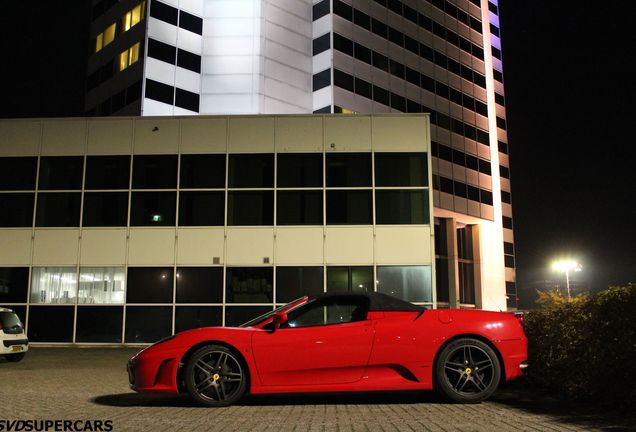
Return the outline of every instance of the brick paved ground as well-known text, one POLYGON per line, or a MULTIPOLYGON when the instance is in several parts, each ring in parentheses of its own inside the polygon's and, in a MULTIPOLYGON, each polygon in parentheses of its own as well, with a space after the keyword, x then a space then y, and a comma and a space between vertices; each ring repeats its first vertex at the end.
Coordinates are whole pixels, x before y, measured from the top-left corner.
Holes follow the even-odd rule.
POLYGON ((631 430, 630 419, 591 413, 589 408, 574 407, 564 408, 559 403, 534 400, 521 391, 519 385, 506 388, 490 401, 477 405, 456 405, 444 403, 433 392, 341 395, 262 396, 248 398, 231 407, 215 409, 197 407, 187 397, 175 396, 140 395, 131 392, 128 386, 124 363, 138 350, 127 348, 33 348, 21 363, 10 363, 0 360, 0 420, 51 419, 101 419, 113 421, 114 431, 170 431, 174 430, 201 431, 207 430, 240 431, 337 431, 516 431, 631 430))

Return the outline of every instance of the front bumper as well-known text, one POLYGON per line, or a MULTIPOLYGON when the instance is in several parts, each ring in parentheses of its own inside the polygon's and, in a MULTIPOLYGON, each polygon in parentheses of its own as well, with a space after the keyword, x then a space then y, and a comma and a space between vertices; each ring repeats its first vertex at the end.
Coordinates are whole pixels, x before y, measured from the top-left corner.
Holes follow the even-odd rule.
POLYGON ((15 338, 3 339, 0 345, 0 355, 15 354, 27 352, 29 347, 29 343, 28 339, 23 336, 25 335, 15 335, 21 337, 15 338))
POLYGON ((137 392, 170 393, 178 393, 177 378, 179 363, 178 357, 169 354, 165 352, 154 353, 150 353, 143 351, 129 360, 126 366, 130 388, 137 392))

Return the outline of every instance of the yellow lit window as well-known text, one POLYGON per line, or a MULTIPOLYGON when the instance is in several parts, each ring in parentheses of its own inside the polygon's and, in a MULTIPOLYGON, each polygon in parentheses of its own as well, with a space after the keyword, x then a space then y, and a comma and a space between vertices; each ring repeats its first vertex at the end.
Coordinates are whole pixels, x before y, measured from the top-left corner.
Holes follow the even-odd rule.
POLYGON ((355 114, 358 113, 350 109, 346 108, 342 108, 342 114, 355 114))
POLYGON ((124 32, 135 26, 137 24, 143 19, 144 15, 145 5, 145 1, 144 1, 126 13, 122 19, 122 31, 124 32))
POLYGON ((98 34, 96 40, 95 52, 99 52, 102 49, 103 45, 103 33, 98 34))
POLYGON ((114 40, 116 31, 116 25, 117 24, 113 23, 101 33, 97 35, 96 39, 95 52, 99 52, 101 49, 109 44, 114 40))
POLYGON ((131 65, 138 61, 139 55, 140 43, 138 42, 130 48, 119 55, 119 71, 122 71, 131 65))
POLYGON ((116 29, 116 25, 114 22, 112 25, 107 28, 104 32, 103 41, 103 46, 106 46, 114 40, 115 36, 116 29))

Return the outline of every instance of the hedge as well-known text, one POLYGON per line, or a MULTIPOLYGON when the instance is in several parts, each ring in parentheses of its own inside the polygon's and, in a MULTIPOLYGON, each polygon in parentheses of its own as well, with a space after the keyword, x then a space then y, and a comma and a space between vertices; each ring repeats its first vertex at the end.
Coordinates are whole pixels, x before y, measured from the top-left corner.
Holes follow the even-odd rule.
POLYGON ((612 287, 589 297, 578 296, 570 300, 556 293, 540 293, 541 309, 526 314, 524 325, 529 342, 529 360, 528 383, 536 388, 558 393, 559 396, 574 400, 586 399, 626 406, 634 405, 636 398, 636 284, 631 283, 625 287, 612 287))

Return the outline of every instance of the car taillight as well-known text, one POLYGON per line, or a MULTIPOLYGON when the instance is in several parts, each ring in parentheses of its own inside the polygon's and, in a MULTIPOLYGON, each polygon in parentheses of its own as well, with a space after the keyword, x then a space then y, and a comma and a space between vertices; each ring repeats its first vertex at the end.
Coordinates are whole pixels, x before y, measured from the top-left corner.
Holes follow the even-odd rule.
POLYGON ((522 312, 516 312, 512 315, 514 315, 522 326, 523 326, 524 322, 524 313, 522 312))

